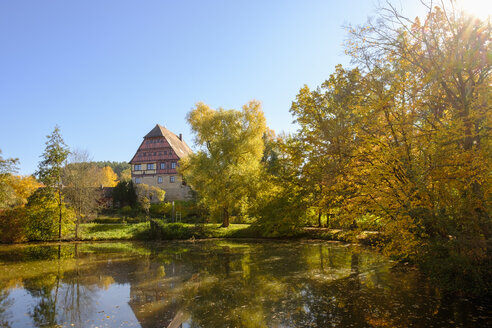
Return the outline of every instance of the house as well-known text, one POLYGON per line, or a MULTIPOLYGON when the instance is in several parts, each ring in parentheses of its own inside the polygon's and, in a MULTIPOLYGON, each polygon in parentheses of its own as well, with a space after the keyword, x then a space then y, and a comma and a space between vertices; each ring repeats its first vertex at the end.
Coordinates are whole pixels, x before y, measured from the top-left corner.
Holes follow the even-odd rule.
POLYGON ((158 187, 166 191, 165 197, 167 201, 182 200, 192 199, 191 190, 185 183, 181 176, 177 173, 178 161, 183 158, 192 153, 192 149, 182 140, 182 134, 176 135, 163 126, 157 124, 145 137, 131 161, 130 160, 132 181, 136 184, 145 184, 158 187))

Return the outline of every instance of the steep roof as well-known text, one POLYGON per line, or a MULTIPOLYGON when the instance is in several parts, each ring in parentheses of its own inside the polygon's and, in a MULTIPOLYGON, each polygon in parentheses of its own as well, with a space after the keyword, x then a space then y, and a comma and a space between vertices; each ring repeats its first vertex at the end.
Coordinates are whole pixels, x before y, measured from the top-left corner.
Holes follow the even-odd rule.
POLYGON ((191 148, 182 140, 176 135, 166 128, 158 124, 144 137, 144 139, 156 137, 164 137, 173 149, 180 159, 192 153, 191 148))

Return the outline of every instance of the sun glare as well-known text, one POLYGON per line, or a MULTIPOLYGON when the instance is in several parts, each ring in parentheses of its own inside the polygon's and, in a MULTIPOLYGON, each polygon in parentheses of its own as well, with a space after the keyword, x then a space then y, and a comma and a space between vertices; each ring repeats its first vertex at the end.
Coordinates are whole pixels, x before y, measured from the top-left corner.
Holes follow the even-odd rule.
POLYGON ((483 20, 490 20, 492 13, 492 0, 456 0, 456 4, 457 8, 462 9, 467 13, 475 16, 483 20))

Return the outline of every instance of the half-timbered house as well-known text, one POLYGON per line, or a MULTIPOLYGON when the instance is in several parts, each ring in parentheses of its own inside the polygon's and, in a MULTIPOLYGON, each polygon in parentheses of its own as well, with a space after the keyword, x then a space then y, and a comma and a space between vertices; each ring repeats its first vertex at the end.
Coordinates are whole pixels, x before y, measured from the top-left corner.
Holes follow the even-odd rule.
POLYGON ((192 153, 190 147, 183 141, 182 134, 176 135, 161 125, 157 124, 146 136, 130 162, 132 179, 135 184, 145 184, 155 186, 165 190, 165 197, 167 201, 180 200, 186 200, 191 198, 191 191, 177 171, 178 161, 182 158, 192 153))

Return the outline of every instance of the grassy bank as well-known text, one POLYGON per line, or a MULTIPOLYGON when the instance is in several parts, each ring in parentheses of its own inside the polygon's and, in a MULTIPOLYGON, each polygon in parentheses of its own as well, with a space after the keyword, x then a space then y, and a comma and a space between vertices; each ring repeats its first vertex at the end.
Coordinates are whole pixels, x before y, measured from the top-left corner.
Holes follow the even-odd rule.
POLYGON ((227 228, 220 228, 220 224, 200 224, 200 225, 181 223, 166 223, 160 222, 151 229, 150 221, 132 224, 118 223, 90 223, 82 224, 80 230, 80 240, 164 240, 218 238, 256 238, 260 236, 247 224, 232 224, 227 228))
MULTIPOLYGON (((232 224, 227 228, 220 227, 220 224, 204 224, 168 223, 158 220, 153 220, 150 222, 144 222, 131 224, 117 223, 111 223, 107 224, 99 223, 89 223, 81 225, 80 240, 180 240, 195 239, 218 238, 270 238, 266 236, 256 227, 248 224, 232 224)), ((369 232, 357 233, 338 229, 316 228, 305 228, 300 230, 290 238, 333 240, 349 242, 358 241, 368 244, 374 244, 377 239, 377 234, 369 232)), ((278 236, 275 238, 282 238, 282 236, 278 236)))
POLYGON ((81 224, 79 236, 80 236, 80 240, 144 240, 150 238, 150 226, 149 222, 143 222, 141 223, 128 224, 120 223, 111 223, 107 224, 97 223, 91 223, 81 224))

